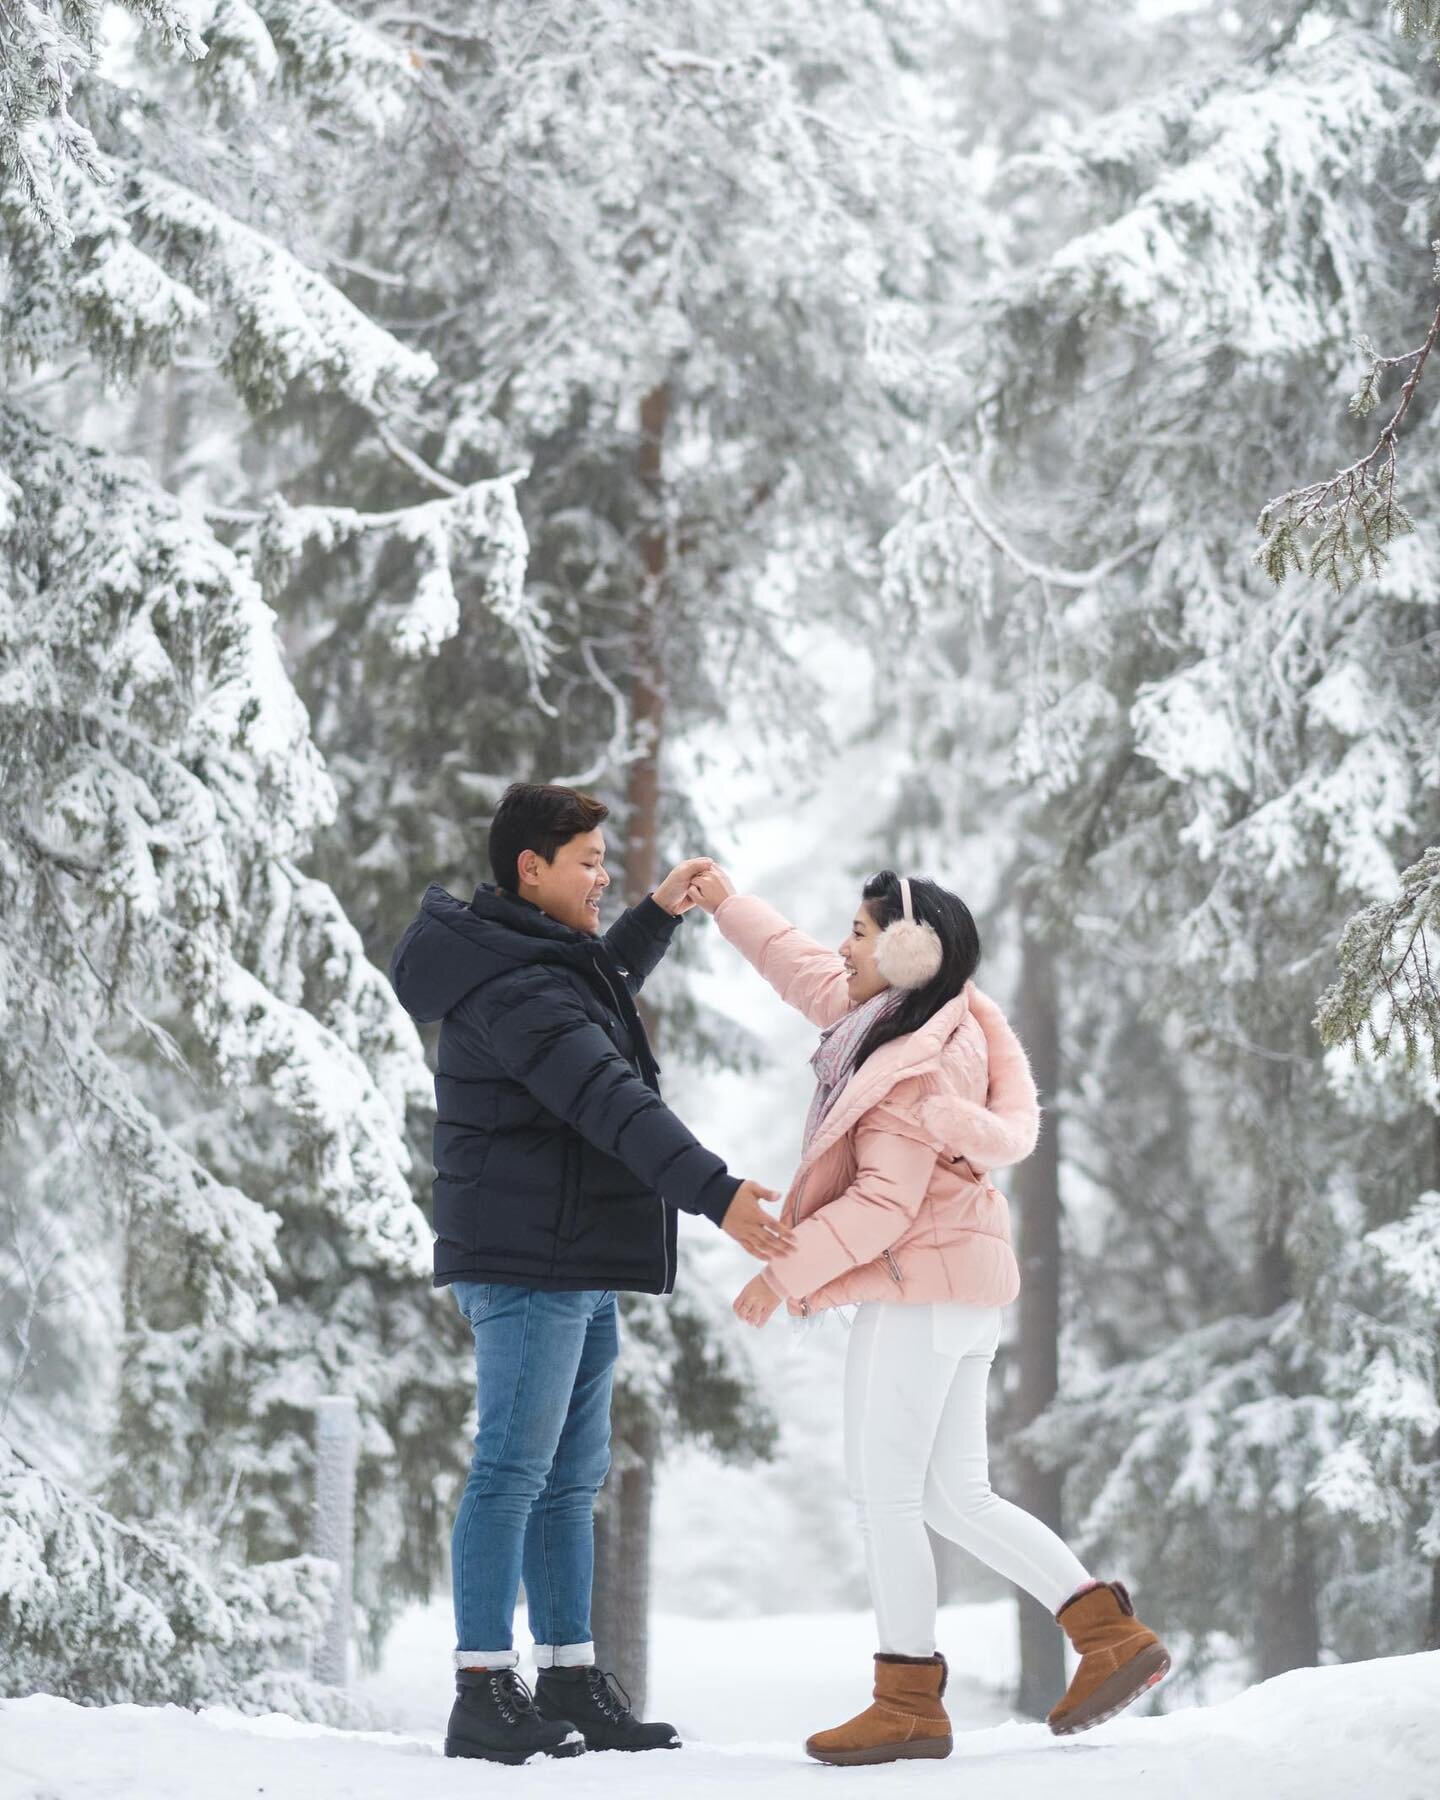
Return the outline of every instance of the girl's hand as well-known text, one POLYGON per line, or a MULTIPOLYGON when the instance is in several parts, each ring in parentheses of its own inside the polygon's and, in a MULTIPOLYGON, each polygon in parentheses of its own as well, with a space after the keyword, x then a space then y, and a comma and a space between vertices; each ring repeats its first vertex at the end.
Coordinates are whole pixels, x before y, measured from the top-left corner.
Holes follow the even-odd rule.
POLYGON ((757 1328, 763 1327, 779 1306, 780 1299, 763 1275, 756 1275, 741 1291, 733 1303, 733 1309, 741 1321, 757 1328))
POLYGON ((657 904, 674 916, 680 916, 697 904, 688 890, 692 882, 716 867, 710 858, 699 857, 685 860, 672 869, 654 889, 652 897, 657 904))
POLYGON ((690 881, 687 898, 713 915, 721 903, 736 892, 734 885, 724 871, 712 864, 707 870, 697 873, 690 881))

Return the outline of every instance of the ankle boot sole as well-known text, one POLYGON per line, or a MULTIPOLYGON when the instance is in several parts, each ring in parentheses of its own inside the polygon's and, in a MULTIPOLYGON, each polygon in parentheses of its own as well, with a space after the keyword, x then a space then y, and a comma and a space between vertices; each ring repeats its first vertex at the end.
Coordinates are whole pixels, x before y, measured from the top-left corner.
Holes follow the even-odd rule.
POLYGON ((1075 1735, 1107 1721, 1160 1682, 1170 1670, 1172 1660, 1163 1645, 1158 1643, 1147 1647, 1104 1681, 1084 1703, 1059 1721, 1049 1721, 1049 1729, 1056 1736, 1075 1735))
POLYGON ((586 1747, 583 1740, 577 1736, 550 1747, 538 1747, 527 1750, 488 1749, 480 1746, 469 1740, 446 1737, 443 1751, 447 1758, 461 1758, 498 1763, 509 1766, 521 1766, 536 1756, 571 1757, 584 1753, 586 1747))
POLYGON ((600 1751, 613 1751, 629 1754, 641 1754, 649 1751, 681 1749, 684 1745, 678 1737, 661 1743, 643 1744, 610 1744, 606 1745, 586 1743, 587 1750, 600 1751))
POLYGON ((952 1753, 954 1739, 948 1734, 942 1737, 909 1740, 901 1744, 879 1745, 854 1750, 818 1751, 806 1746, 806 1753, 818 1762, 835 1766, 856 1766, 880 1764, 903 1759, 944 1759, 952 1753))

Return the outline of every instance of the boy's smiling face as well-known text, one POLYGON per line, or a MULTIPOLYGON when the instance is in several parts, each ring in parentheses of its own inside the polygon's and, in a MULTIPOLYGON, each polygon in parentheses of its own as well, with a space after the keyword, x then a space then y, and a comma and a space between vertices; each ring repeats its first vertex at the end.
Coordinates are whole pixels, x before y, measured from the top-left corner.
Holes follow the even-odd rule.
POLYGON ((533 850, 523 850, 517 860, 520 895, 559 922, 590 934, 599 933, 601 897, 611 882, 604 863, 607 848, 603 832, 599 827, 571 838, 559 847, 552 863, 533 850))

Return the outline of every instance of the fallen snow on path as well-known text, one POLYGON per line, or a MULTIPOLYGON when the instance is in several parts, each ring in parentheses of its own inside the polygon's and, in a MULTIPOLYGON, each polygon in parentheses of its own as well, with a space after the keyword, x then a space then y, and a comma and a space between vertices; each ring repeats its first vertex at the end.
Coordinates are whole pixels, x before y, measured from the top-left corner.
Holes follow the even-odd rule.
MULTIPOLYGON (((723 1746, 739 1741, 800 1742, 812 1731, 858 1711, 868 1697, 875 1645, 873 1616, 868 1611, 765 1615, 752 1618, 696 1619, 660 1612, 651 1617, 649 1715, 673 1722, 684 1738, 723 1746)), ((441 1599, 403 1614, 387 1641, 382 1669, 354 1684, 359 1695, 372 1708, 377 1723, 408 1734, 431 1735, 442 1729, 453 1690, 450 1656, 455 1637, 449 1601, 441 1599)), ((1003 1723, 1013 1712, 1005 1697, 1014 1689, 1018 1660, 1016 1607, 1010 1600, 941 1608, 938 1641, 949 1659, 951 1717, 965 1727, 1003 1723)), ((531 1640, 524 1605, 517 1610, 515 1643, 521 1648, 523 1676, 533 1682, 534 1671, 525 1661, 531 1640)))
POLYGON ((537 1761, 517 1771, 444 1760, 436 1735, 340 1732, 279 1717, 248 1719, 227 1711, 119 1706, 87 1710, 45 1695, 0 1702, 0 1800, 340 1800, 395 1800, 500 1793, 658 1800, 744 1794, 756 1800, 840 1791, 850 1800, 902 1792, 1015 1800, 1343 1800, 1432 1800, 1437 1791, 1435 1738, 1440 1709, 1439 1652, 1286 1674, 1218 1705, 1149 1718, 1119 1718, 1077 1740, 1052 1740, 1041 1725, 1012 1723, 960 1733, 951 1760, 836 1771, 810 1763, 795 1741, 705 1745, 640 1757, 590 1754, 569 1762, 537 1761))

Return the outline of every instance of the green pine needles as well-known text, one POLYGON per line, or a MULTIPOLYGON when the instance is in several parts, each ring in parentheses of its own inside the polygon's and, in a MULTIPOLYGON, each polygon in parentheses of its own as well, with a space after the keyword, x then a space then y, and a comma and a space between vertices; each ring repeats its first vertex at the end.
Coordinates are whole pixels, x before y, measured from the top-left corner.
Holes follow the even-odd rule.
POLYGON ((1385 564, 1388 547, 1395 538, 1414 530, 1414 521, 1396 496, 1398 436, 1428 359, 1440 334, 1440 306, 1435 309, 1425 341, 1417 349, 1396 356, 1382 357, 1366 336, 1354 340, 1369 365, 1349 405, 1352 415, 1365 418, 1379 402, 1385 375, 1393 369, 1410 368, 1393 412, 1366 455, 1329 478, 1290 491, 1267 502, 1257 523, 1262 541, 1256 559, 1278 587, 1293 572, 1324 578, 1338 593, 1366 576, 1377 576, 1385 564))
MULTIPOLYGON (((1383 378, 1392 371, 1410 366, 1394 412, 1367 455, 1329 478, 1290 491, 1268 501, 1257 520, 1261 543, 1255 559, 1278 587, 1292 573, 1324 578, 1338 593, 1367 576, 1377 576, 1385 564, 1389 544, 1414 529, 1414 521, 1396 497, 1396 440, 1426 363, 1440 333, 1440 309, 1436 307, 1425 342, 1417 349, 1390 357, 1381 356, 1367 336, 1354 340, 1368 367, 1349 404, 1352 415, 1363 419, 1381 402, 1383 378)), ((1402 37, 1440 37, 1440 0, 1393 0, 1392 9, 1402 37)), ((1435 242, 1436 276, 1440 280, 1440 242, 1435 242)))
POLYGON ((1430 847, 1401 877, 1397 896, 1365 907, 1348 921, 1339 945, 1340 978, 1321 996, 1315 1024, 1326 1046, 1348 1043, 1359 1062, 1365 1041, 1378 1059, 1388 1056, 1397 1034, 1407 1067, 1415 1068, 1424 1049, 1433 1073, 1440 1080, 1440 989, 1430 947, 1432 937, 1440 938, 1440 847, 1430 847))

